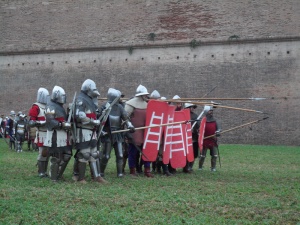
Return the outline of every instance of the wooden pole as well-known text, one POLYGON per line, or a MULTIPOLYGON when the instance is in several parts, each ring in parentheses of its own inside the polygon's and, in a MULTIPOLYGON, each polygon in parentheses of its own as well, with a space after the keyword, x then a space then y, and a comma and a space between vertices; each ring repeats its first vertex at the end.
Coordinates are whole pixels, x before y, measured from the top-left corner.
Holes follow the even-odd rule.
MULTIPOLYGON (((140 127, 135 128, 135 130, 139 130, 143 129, 152 128, 166 126, 181 124, 191 122, 189 121, 179 121, 181 122, 167 123, 168 124, 154 125, 150 126, 140 127)), ((130 129, 123 129, 125 130, 120 130, 110 132, 112 133, 112 134, 124 132, 130 131, 130 129)))
MULTIPOLYGON (((256 120, 251 122, 246 123, 232 128, 222 131, 219 133, 221 134, 234 130, 250 125, 261 121, 270 118, 268 117, 264 117, 266 118, 256 120)), ((206 139, 216 136, 216 134, 212 135, 202 138, 205 139, 206 139)))

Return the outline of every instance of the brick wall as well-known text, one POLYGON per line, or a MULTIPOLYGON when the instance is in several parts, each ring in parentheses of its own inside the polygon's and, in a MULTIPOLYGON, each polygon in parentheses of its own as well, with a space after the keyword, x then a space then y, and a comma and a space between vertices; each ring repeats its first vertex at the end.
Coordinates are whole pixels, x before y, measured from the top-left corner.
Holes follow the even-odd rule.
MULTIPOLYGON (((266 144, 279 145, 300 145, 300 135, 298 107, 300 103, 298 87, 300 80, 300 59, 299 38, 290 38, 299 35, 299 5, 298 1, 208 1, 171 1, 167 3, 160 1, 99 1, 9 1, 5 0, 0 2, 0 67, 1 89, 0 112, 7 115, 11 110, 27 112, 36 97, 36 92, 39 87, 44 87, 51 91, 54 85, 59 85, 66 90, 69 103, 75 91, 79 91, 83 81, 88 78, 94 79, 104 98, 109 87, 119 88, 128 97, 133 95, 137 86, 141 83, 147 87, 149 91, 157 90, 164 96, 170 98, 176 94, 182 97, 201 97, 217 86, 207 97, 267 97, 265 101, 219 101, 224 105, 256 110, 269 113, 267 120, 223 135, 220 143, 266 144), (189 42, 194 39, 201 41, 201 45, 195 48, 190 47, 189 42), (239 39, 227 40, 231 35, 238 35, 239 39), (150 32, 155 34, 154 41, 149 38, 150 32), (129 51, 129 46, 133 46, 133 52, 129 51)), ((264 117, 264 114, 221 108, 215 110, 215 116, 221 121, 223 130, 264 117)), ((202 107, 198 106, 198 114, 202 107)))
POLYGON ((151 0, 132 0, 128 1, 110 0, 84 0, 79 1, 69 0, 52 1, 46 0, 1 0, 0 5, 0 24, 1 28, 0 39, 0 51, 14 51, 58 49, 117 46, 143 45, 154 44, 149 38, 150 32, 155 34, 154 43, 159 44, 183 42, 189 42, 194 39, 203 41, 220 40, 226 40, 231 36, 236 35, 243 39, 276 37, 299 36, 300 24, 300 5, 299 0, 221 0, 209 1, 189 0, 185 1, 175 0, 171 1, 151 0))

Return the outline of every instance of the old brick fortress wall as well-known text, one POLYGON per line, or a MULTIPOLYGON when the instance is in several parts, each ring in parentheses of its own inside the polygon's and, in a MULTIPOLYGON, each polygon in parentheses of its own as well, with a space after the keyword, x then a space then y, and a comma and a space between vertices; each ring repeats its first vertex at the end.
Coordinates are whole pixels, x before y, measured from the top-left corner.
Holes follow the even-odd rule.
MULTIPOLYGON (((220 101, 224 105, 253 109, 271 113, 269 119, 255 125, 224 134, 221 139, 221 143, 265 144, 284 145, 299 145, 300 141, 299 91, 300 53, 299 47, 300 15, 300 4, 299 0, 279 1, 232 1, 226 0, 218 1, 119 1, 9 1, 0 1, 0 88, 1 92, 0 113, 8 114, 11 109, 27 111, 35 99, 37 89, 42 86, 47 88, 51 91, 54 85, 61 85, 66 91, 70 102, 75 91, 79 91, 82 82, 88 78, 95 80, 104 98, 109 87, 117 87, 129 97, 133 95, 137 86, 141 83, 147 87, 149 91, 156 89, 163 95, 169 98, 176 94, 182 97, 201 97, 217 85, 217 88, 206 97, 268 97, 263 101, 220 101), (201 44, 195 48, 190 47, 190 42, 194 39, 201 44), (228 38, 233 36, 239 36, 238 40, 228 38)), ((262 114, 225 109, 215 109, 215 116, 221 120, 223 130, 264 117, 262 114)))

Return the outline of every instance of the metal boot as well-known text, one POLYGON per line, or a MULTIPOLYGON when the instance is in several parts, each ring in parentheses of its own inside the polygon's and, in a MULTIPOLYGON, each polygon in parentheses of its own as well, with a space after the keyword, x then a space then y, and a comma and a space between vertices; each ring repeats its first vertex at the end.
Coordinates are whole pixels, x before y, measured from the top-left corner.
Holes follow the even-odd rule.
POLYGON ((101 184, 109 183, 101 177, 100 172, 99 170, 98 172, 98 169, 96 161, 92 162, 90 162, 90 166, 92 173, 93 171, 94 181, 99 183, 103 183, 101 184))
POLYGON ((47 170, 47 166, 48 162, 46 161, 39 161, 37 162, 38 168, 38 175, 41 179, 42 178, 49 176, 46 174, 47 170))
POLYGON ((60 160, 58 158, 52 157, 50 160, 50 178, 53 182, 57 182, 58 180, 59 164, 60 160))
POLYGON ((77 181, 81 183, 86 183, 85 176, 86 167, 86 163, 84 162, 82 162, 78 161, 78 170, 79 174, 78 175, 78 179, 77 181))
POLYGON ((217 157, 214 157, 214 155, 211 159, 211 170, 212 172, 216 172, 216 169, 217 157))
POLYGON ((200 157, 199 162, 199 170, 202 170, 203 169, 203 165, 205 160, 205 157, 200 157))

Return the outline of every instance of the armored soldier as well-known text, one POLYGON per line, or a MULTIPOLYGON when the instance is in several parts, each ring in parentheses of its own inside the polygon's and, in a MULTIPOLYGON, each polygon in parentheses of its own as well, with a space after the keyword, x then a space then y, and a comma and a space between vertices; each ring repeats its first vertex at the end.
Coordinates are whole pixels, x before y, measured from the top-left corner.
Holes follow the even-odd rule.
MULTIPOLYGON (((198 115, 194 112, 197 107, 195 104, 187 103, 185 103, 183 108, 190 109, 190 119, 196 122, 192 129, 192 139, 193 147, 194 159, 198 157, 199 148, 198 143, 198 134, 200 125, 199 121, 196 121, 198 117, 198 115)), ((184 167, 183 172, 188 173, 192 171, 193 169, 194 161, 192 162, 187 162, 186 166, 184 167)))
POLYGON ((100 120, 97 119, 97 112, 98 108, 95 101, 100 94, 96 87, 95 81, 88 79, 83 82, 80 93, 77 97, 75 103, 75 118, 74 120, 76 124, 75 146, 77 150, 76 156, 78 164, 78 176, 77 181, 82 183, 86 183, 85 176, 86 166, 88 162, 93 176, 94 181, 101 183, 108 183, 101 176, 100 172, 99 161, 99 153, 97 150, 97 129, 100 124, 100 120))
POLYGON ((46 120, 45 113, 46 105, 50 98, 48 90, 44 88, 39 88, 37 92, 37 100, 32 106, 29 111, 29 116, 28 127, 32 130, 36 129, 35 139, 34 141, 38 147, 39 153, 37 158, 38 172, 39 177, 43 178, 48 176, 47 173, 48 162, 49 160, 48 149, 44 144, 47 135, 46 120))
POLYGON ((25 117, 27 115, 23 114, 19 114, 18 119, 19 117, 18 121, 15 122, 15 132, 16 146, 16 150, 18 153, 23 151, 22 146, 25 140, 25 135, 27 131, 25 117))
POLYGON ((218 156, 218 146, 217 139, 220 135, 221 128, 220 125, 213 116, 213 108, 212 105, 206 115, 206 123, 205 127, 203 145, 203 149, 200 155, 199 166, 199 170, 202 170, 206 155, 208 149, 209 151, 210 149, 211 161, 211 171, 214 172, 216 171, 216 164, 218 156), (206 139, 204 138, 212 135, 214 135, 215 136, 206 139))
MULTIPOLYGON (((125 103, 125 110, 128 114, 134 127, 141 127, 145 126, 146 120, 146 113, 148 97, 149 94, 147 90, 143 85, 139 85, 136 91, 135 97, 131 99, 125 103)), ((137 130, 132 134, 132 138, 129 139, 129 146, 128 151, 129 155, 128 158, 128 162, 130 170, 130 174, 133 176, 137 176, 136 171, 137 158, 139 157, 139 153, 142 149, 144 141, 144 131, 142 128, 141 130, 137 130)), ((148 177, 154 177, 150 170, 150 162, 144 161, 144 175, 148 177)))
MULTIPOLYGON (((122 123, 126 124, 127 128, 134 132, 134 128, 130 121, 126 111, 123 107, 118 101, 116 104, 112 105, 108 118, 106 122, 103 131, 108 135, 104 135, 101 139, 102 144, 101 153, 100 167, 101 175, 104 176, 104 172, 106 168, 111 152, 113 147, 115 152, 116 157, 117 177, 123 177, 123 151, 122 144, 124 140, 123 138, 123 134, 119 133, 111 134, 112 131, 122 130, 122 123)), ((121 93, 116 89, 110 88, 108 91, 107 96, 108 104, 112 104, 114 100, 121 97, 121 93)), ((106 103, 101 108, 101 112, 104 112, 106 103)))
MULTIPOLYGON (((183 109, 183 103, 177 102, 179 103, 174 103, 176 107, 175 110, 175 111, 179 111, 183 109)), ((173 95, 173 100, 180 100, 180 96, 176 95, 174 97, 173 95)))
POLYGON ((12 149, 10 150, 15 149, 15 133, 14 129, 15 117, 16 116, 15 111, 11 110, 13 111, 11 111, 6 123, 6 133, 9 137, 10 141, 9 142, 9 148, 12 149))
POLYGON ((50 179, 55 182, 61 178, 70 159, 72 154, 71 150, 69 130, 71 129, 71 125, 69 121, 67 121, 67 115, 65 110, 62 105, 66 103, 66 95, 64 89, 59 86, 55 86, 52 91, 51 96, 51 100, 47 103, 45 111, 46 122, 47 132, 46 138, 43 145, 48 147, 50 159, 50 179))

